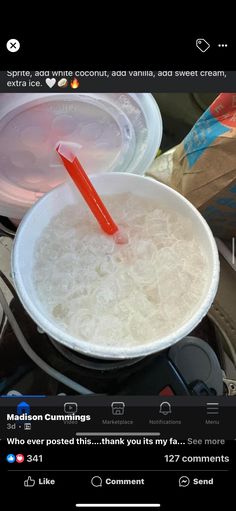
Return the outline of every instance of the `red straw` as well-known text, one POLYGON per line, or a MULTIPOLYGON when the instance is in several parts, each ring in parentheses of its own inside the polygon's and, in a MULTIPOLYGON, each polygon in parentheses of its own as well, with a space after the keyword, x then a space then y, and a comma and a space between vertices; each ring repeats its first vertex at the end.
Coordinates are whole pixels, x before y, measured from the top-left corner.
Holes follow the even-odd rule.
POLYGON ((81 193, 84 199, 101 227, 107 234, 112 235, 118 231, 118 227, 113 220, 101 199, 97 193, 81 164, 75 155, 74 156, 69 147, 64 144, 59 144, 56 150, 60 156, 66 169, 71 177, 73 181, 81 193))

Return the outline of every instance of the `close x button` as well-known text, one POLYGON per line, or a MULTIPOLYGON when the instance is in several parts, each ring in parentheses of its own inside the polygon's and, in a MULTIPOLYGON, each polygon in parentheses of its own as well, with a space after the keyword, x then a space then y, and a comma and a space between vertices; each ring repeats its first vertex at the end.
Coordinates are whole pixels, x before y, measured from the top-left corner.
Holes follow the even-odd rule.
POLYGON ((16 39, 9 39, 6 44, 7 50, 10 52, 17 52, 20 48, 20 42, 16 39))

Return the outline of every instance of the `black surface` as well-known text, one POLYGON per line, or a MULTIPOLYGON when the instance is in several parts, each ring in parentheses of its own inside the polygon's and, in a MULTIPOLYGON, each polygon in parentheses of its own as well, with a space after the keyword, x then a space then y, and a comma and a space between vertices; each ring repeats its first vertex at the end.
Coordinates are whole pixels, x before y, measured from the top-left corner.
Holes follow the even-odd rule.
POLYGON ((42 9, 43 18, 40 23, 40 8, 37 12, 37 22, 28 22, 26 27, 17 21, 16 25, 12 24, 12 14, 11 22, 2 27, 0 41, 2 68, 22 69, 27 68, 48 69, 89 68, 101 69, 105 67, 110 69, 135 68, 144 69, 161 67, 165 69, 188 67, 192 69, 205 68, 220 68, 231 69, 235 68, 235 31, 229 29, 229 19, 224 23, 206 22, 206 13, 192 6, 184 8, 182 13, 177 5, 178 15, 175 21, 174 5, 168 8, 168 12, 161 14, 160 10, 164 7, 158 4, 158 13, 154 9, 142 9, 140 20, 136 20, 136 13, 132 10, 132 20, 128 15, 128 6, 114 8, 114 14, 109 20, 109 11, 102 13, 101 6, 94 4, 92 18, 94 23, 90 23, 91 11, 81 15, 82 4, 78 16, 71 15, 70 9, 65 9, 59 22, 54 19, 50 24, 47 16, 42 9), (6 41, 11 38, 19 39, 22 48, 16 53, 9 53, 6 49, 6 41), (195 41, 199 38, 205 38, 211 45, 211 49, 205 53, 201 53, 196 47, 195 41), (216 44, 228 42, 227 50, 218 48, 216 44), (191 23, 185 16, 191 16, 191 23), (196 20, 199 14, 201 19, 196 20))
MULTIPOLYGON (((185 395, 189 393, 183 379, 178 373, 168 358, 167 351, 146 357, 131 366, 119 367, 119 363, 112 370, 110 361, 104 362, 101 371, 98 359, 88 359, 79 354, 79 359, 75 363, 69 361, 54 346, 46 334, 40 334, 36 326, 24 309, 16 296, 11 303, 11 308, 27 340, 36 353, 51 366, 86 387, 97 393, 115 394, 156 395, 168 384, 172 387, 175 395, 185 395), (94 364, 94 368, 83 367, 81 361, 83 359, 94 364)), ((71 393, 71 391, 51 378, 34 364, 25 353, 19 344, 8 322, 0 339, 0 377, 5 380, 5 389, 1 388, 1 393, 5 393, 12 388, 12 377, 14 382, 13 387, 21 392, 26 393, 25 384, 29 387, 27 393, 54 395, 60 392, 71 393), (19 367, 26 368, 23 380, 21 375, 17 378, 19 367)), ((207 316, 202 322, 191 334, 198 336, 213 345, 217 351, 214 329, 207 316)), ((73 356, 77 354, 73 351, 73 356)))

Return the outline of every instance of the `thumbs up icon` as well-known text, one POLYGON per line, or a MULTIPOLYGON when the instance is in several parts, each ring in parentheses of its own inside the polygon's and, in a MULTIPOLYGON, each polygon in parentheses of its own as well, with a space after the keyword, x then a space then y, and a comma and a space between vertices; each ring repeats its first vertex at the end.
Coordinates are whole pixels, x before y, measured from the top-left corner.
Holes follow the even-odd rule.
POLYGON ((25 481, 24 479, 24 486, 27 487, 33 487, 35 484, 35 480, 33 479, 29 476, 28 477, 25 481))

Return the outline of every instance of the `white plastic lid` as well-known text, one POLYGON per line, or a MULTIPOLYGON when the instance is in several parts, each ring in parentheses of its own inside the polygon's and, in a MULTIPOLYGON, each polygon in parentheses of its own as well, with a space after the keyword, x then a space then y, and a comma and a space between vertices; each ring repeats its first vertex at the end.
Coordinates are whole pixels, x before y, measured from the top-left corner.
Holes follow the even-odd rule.
POLYGON ((89 174, 106 172, 110 171, 143 174, 152 162, 159 148, 162 136, 162 122, 159 109, 151 94, 143 93, 110 93, 94 94, 90 93, 28 94, 0 94, 0 133, 0 214, 12 218, 21 218, 29 207, 46 192, 66 180, 67 175, 54 149, 59 142, 71 142, 77 156, 89 174))

